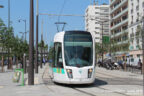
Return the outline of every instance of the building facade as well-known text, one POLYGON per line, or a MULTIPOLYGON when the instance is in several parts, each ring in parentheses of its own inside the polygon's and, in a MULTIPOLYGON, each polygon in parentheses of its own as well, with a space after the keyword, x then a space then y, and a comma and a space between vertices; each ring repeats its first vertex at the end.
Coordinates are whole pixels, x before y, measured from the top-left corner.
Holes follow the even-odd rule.
POLYGON ((142 18, 144 15, 144 0, 129 0, 129 23, 128 21, 129 27, 129 38, 130 42, 129 51, 130 58, 135 58, 143 60, 142 59, 142 33, 141 35, 142 31, 142 27, 143 23, 142 22, 142 18))
POLYGON ((120 59, 122 60, 127 59, 128 61, 128 57, 131 60, 137 59, 137 62, 140 58, 142 61, 142 30, 143 24, 142 19, 144 15, 144 0, 110 0, 110 11, 111 27, 110 29, 112 45, 112 52, 118 60, 120 59))
POLYGON ((124 59, 122 60, 126 59, 126 57, 129 52, 128 49, 129 51, 129 44, 128 35, 129 37, 128 32, 129 34, 128 29, 128 2, 130 0, 110 0, 110 19, 111 23, 110 28, 111 44, 111 51, 112 55, 116 57, 117 60, 122 59, 120 60, 124 59))
POLYGON ((92 34, 95 38, 95 42, 100 43, 102 42, 102 35, 105 36, 109 36, 109 24, 110 26, 108 19, 109 21, 109 5, 97 5, 93 4, 95 5, 89 5, 87 9, 86 8, 85 17, 86 15, 85 20, 85 30, 91 32, 92 34))

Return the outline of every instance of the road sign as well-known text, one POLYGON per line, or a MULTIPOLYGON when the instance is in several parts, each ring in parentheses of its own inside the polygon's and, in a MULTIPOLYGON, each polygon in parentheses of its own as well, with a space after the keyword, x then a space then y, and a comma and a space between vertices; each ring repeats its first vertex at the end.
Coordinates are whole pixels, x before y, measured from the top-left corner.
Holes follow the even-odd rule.
POLYGON ((103 43, 107 44, 111 41, 110 40, 109 36, 103 36, 103 43))

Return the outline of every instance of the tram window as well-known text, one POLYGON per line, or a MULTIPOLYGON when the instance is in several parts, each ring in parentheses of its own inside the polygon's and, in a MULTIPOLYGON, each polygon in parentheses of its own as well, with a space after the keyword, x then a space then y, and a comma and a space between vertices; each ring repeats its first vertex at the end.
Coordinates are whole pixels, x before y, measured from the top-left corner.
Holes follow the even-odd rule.
POLYGON ((63 68, 62 54, 62 48, 61 43, 55 43, 55 65, 54 63, 55 66, 53 67, 63 68))

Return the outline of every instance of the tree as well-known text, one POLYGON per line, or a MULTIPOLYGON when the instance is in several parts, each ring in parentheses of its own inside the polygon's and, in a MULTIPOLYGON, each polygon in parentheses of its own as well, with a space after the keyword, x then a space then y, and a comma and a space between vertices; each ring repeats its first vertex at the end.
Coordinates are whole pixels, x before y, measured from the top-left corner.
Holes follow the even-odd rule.
POLYGON ((0 56, 0 58, 2 58, 1 62, 2 61, 1 63, 2 71, 3 73, 4 71, 4 44, 5 38, 4 34, 7 30, 6 26, 5 25, 2 20, 1 18, 0 21, 0 46, 2 50, 0 50, 0 54, 3 54, 1 55, 0 56))
MULTIPOLYGON (((13 57, 15 56, 17 59, 18 60, 19 60, 23 57, 24 53, 28 54, 28 51, 29 47, 27 41, 21 41, 23 40, 17 37, 19 36, 14 37, 16 36, 14 36, 13 27, 7 28, 1 19, 0 20, 0 47, 2 47, 2 49, 2 51, 8 52, 10 48, 10 55, 8 56, 13 57), (3 50, 3 49, 7 49, 5 50, 3 50)), ((10 65, 8 65, 8 70, 10 67, 10 65)), ((6 54, 5 56, 7 56, 6 54)))
POLYGON ((54 47, 50 47, 48 55, 48 59, 51 60, 54 58, 54 47))
POLYGON ((100 43, 95 43, 95 48, 96 60, 102 56, 102 54, 107 53, 109 51, 108 46, 108 44, 103 44, 103 48, 102 49, 102 44, 100 43))

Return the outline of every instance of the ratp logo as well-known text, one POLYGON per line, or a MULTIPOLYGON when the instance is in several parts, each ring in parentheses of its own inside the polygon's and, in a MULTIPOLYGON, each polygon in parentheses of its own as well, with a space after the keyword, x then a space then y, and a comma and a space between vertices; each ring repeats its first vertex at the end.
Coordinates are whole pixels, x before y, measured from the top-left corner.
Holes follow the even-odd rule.
POLYGON ((82 70, 79 70, 80 75, 82 72, 82 70))

